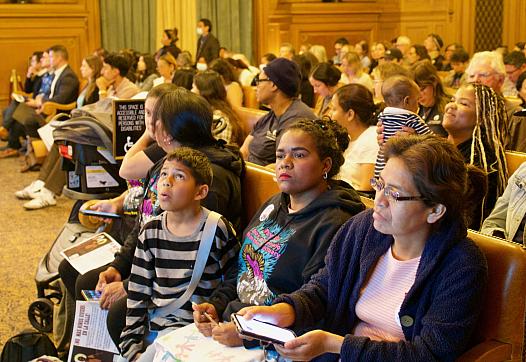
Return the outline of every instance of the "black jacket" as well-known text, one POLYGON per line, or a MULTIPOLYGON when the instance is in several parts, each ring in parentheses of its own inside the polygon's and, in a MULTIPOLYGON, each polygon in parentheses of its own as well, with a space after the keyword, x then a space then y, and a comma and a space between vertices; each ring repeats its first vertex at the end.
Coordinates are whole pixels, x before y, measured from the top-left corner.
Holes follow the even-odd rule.
MULTIPOLYGON (((239 227, 241 210, 241 189, 240 178, 244 170, 244 164, 237 148, 226 146, 219 142, 216 145, 203 147, 197 149, 207 155, 212 164, 213 178, 208 195, 202 204, 208 209, 219 213, 226 217, 235 227, 239 227)), ((135 250, 142 223, 140 214, 136 219, 134 228, 126 238, 120 250, 115 255, 115 259, 110 265, 116 268, 120 273, 123 279, 129 277, 135 250)), ((146 190, 154 186, 157 181, 159 172, 166 158, 162 158, 150 169, 146 178, 148 184, 144 186, 146 190)), ((158 215, 163 211, 159 209, 155 210, 154 215, 158 215)))
POLYGON ((298 289, 309 280, 311 276, 324 266, 324 259, 333 236, 344 222, 365 208, 356 192, 344 181, 333 181, 329 189, 303 209, 295 213, 289 213, 288 207, 290 202, 289 195, 282 193, 276 194, 261 207, 245 230, 244 237, 237 265, 230 271, 228 280, 212 294, 210 301, 215 307, 219 315, 228 320, 231 313, 236 312, 244 306, 256 304, 270 304, 274 297, 282 293, 290 293, 298 289))
POLYGON ((207 63, 209 63, 213 60, 219 57, 219 51, 220 45, 218 39, 212 34, 210 32, 204 39, 203 36, 198 37, 197 45, 196 62, 198 62, 199 58, 204 57, 207 63), (201 40, 205 40, 201 46, 201 40))
POLYGON ((54 102, 61 104, 68 104, 76 101, 78 96, 79 90, 79 81, 77 75, 73 71, 69 65, 63 70, 56 83, 54 88, 53 97, 44 96, 43 102, 49 101, 54 102))

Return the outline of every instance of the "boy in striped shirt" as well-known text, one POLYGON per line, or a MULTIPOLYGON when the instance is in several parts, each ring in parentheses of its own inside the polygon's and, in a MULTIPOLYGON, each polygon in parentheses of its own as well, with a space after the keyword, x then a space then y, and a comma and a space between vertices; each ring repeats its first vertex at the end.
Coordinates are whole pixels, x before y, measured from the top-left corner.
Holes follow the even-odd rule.
POLYGON ((140 232, 129 281, 126 320, 126 325, 121 335, 120 351, 123 357, 130 361, 152 361, 155 353, 153 345, 144 351, 144 338, 150 332, 159 336, 177 328, 193 322, 191 302, 203 303, 223 280, 228 269, 236 262, 239 249, 234 230, 229 222, 222 217, 219 221, 204 272, 193 294, 185 304, 175 312, 167 316, 152 317, 155 309, 165 307, 182 295, 189 286, 204 226, 210 211, 199 204, 207 196, 208 188, 212 181, 212 172, 210 163, 206 156, 200 152, 186 147, 182 147, 167 156, 161 171, 157 186, 160 205, 164 212, 147 223, 140 232))
MULTIPOLYGON (((387 78, 383 83, 381 89, 386 107, 378 117, 384 128, 383 134, 385 143, 399 131, 402 131, 402 126, 413 128, 420 135, 432 133, 424 121, 418 115, 418 101, 420 90, 417 84, 412 80, 405 76, 399 75, 387 78)), ((380 148, 375 165, 375 177, 379 177, 381 172, 385 166, 385 157, 381 146, 380 148)))

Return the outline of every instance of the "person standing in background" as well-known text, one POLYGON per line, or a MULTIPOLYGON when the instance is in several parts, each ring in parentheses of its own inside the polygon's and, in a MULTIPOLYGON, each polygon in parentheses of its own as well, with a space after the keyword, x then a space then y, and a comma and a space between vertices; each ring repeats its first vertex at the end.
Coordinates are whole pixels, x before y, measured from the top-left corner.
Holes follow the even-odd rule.
POLYGON ((199 64, 208 64, 213 60, 219 57, 219 51, 220 45, 218 39, 211 33, 212 29, 212 25, 210 19, 203 18, 198 21, 197 27, 197 33, 199 36, 197 43, 196 62, 196 66, 198 70, 206 70, 199 68, 199 64))

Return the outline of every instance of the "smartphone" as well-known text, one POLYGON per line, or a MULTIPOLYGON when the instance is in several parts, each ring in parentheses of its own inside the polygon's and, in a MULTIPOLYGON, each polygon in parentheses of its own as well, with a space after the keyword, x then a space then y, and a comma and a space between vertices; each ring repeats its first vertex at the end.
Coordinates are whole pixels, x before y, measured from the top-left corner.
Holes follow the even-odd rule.
POLYGON ((255 339, 280 345, 283 345, 287 342, 297 337, 294 332, 288 329, 284 328, 265 322, 260 321, 256 319, 245 320, 244 317, 236 314, 232 314, 231 318, 234 323, 239 334, 255 339))
POLYGON ((81 209, 80 212, 85 215, 101 217, 102 218, 111 218, 116 219, 121 217, 121 215, 113 213, 97 211, 88 209, 81 209))
POLYGON ((86 301, 100 301, 102 292, 95 290, 82 290, 81 293, 86 301))

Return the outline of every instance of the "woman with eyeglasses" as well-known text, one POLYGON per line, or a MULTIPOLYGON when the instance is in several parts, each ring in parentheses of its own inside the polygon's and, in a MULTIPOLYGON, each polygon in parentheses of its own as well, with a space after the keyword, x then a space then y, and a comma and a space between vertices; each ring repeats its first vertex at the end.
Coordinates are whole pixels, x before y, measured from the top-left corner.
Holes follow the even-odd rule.
POLYGON ((249 307, 238 312, 247 319, 254 318, 284 327, 310 331, 276 348, 281 355, 292 360, 343 361, 453 361, 469 348, 469 343, 480 313, 487 277, 487 267, 484 255, 467 236, 464 211, 469 203, 468 172, 461 155, 452 144, 435 136, 408 136, 391 138, 384 146, 387 162, 379 177, 371 182, 376 191, 374 206, 349 220, 334 237, 326 259, 326 265, 299 290, 293 293, 279 296, 271 306, 249 307))
POLYGON ((237 267, 236 278, 225 282, 223 286, 214 291, 208 302, 194 307, 194 320, 198 328, 204 335, 211 336, 220 343, 231 346, 238 346, 243 343, 230 320, 230 315, 249 305, 270 305, 278 294, 294 292, 324 265, 324 259, 333 236, 346 220, 362 211, 364 207, 355 191, 342 181, 333 180, 344 160, 342 152, 349 142, 346 131, 334 121, 300 119, 284 131, 277 146, 275 172, 280 192, 267 201, 254 216, 245 230, 237 267), (208 313, 216 320, 226 322, 215 327, 205 318, 204 313, 208 313))

